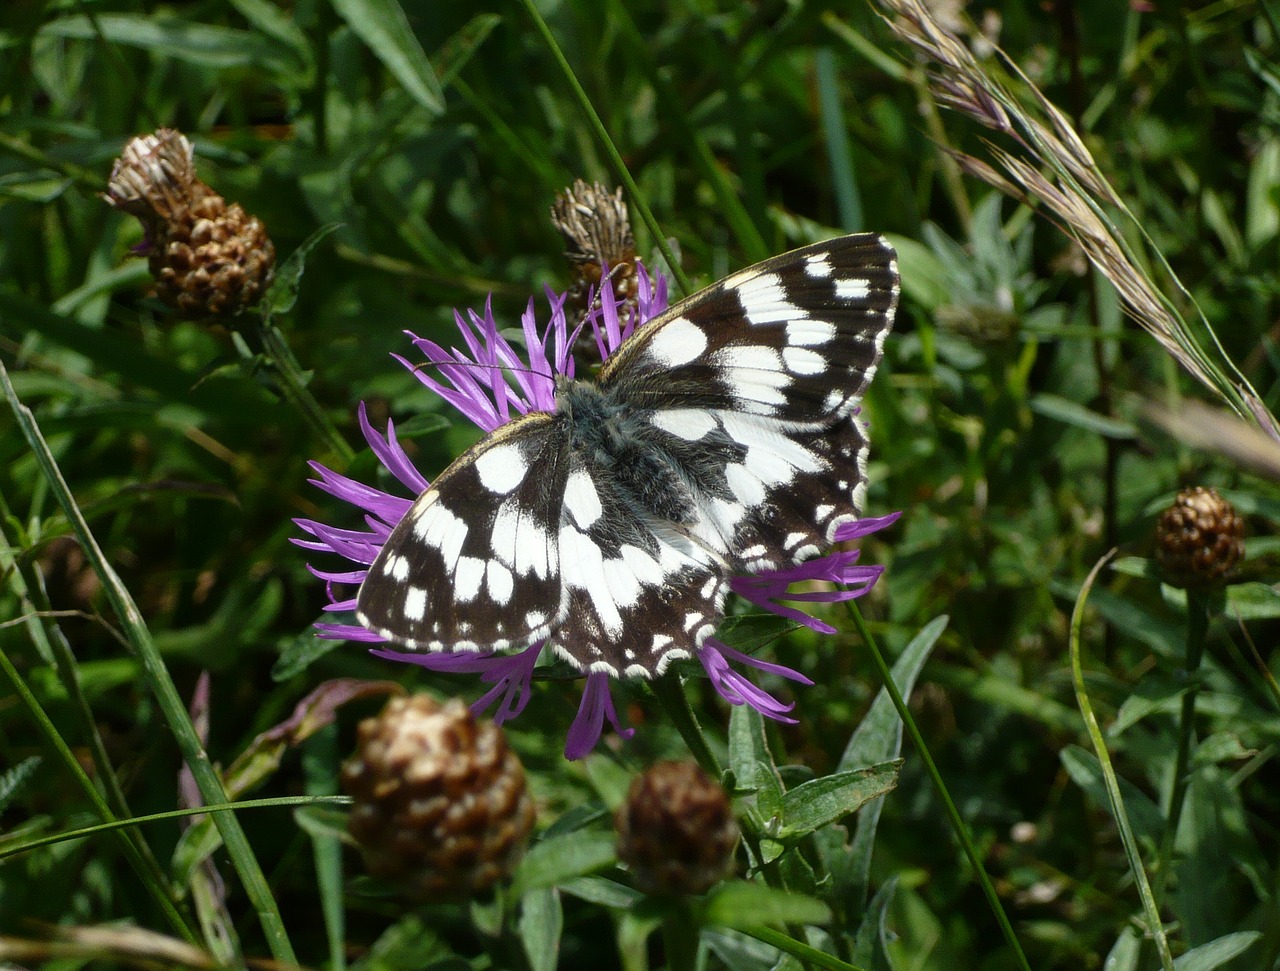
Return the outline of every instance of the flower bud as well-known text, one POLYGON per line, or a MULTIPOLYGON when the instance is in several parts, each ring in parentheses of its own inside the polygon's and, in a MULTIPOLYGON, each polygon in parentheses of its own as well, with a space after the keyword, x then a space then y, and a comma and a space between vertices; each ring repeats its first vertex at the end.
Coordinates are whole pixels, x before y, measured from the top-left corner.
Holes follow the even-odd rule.
POLYGON ((359 724, 357 752, 342 766, 342 788, 355 799, 347 830, 360 846, 367 869, 373 875, 401 885, 413 897, 421 899, 477 894, 509 875, 524 853, 536 813, 522 766, 501 729, 489 722, 477 722, 460 700, 453 699, 443 705, 425 694, 391 700, 379 715, 359 724))
POLYGON ((679 895, 704 893, 731 870, 739 832, 726 792, 693 762, 666 761, 657 763, 632 781, 627 798, 614 815, 618 836, 618 857, 629 866, 637 886, 649 894, 679 895))
MULTIPOLYGON (((602 265, 607 266, 614 295, 619 305, 619 314, 625 321, 627 313, 634 313, 638 299, 635 239, 630 225, 628 208, 619 189, 611 193, 600 183, 589 184, 577 179, 573 185, 557 196, 551 211, 552 222, 560 232, 567 246, 565 254, 572 265, 573 279, 567 292, 565 308, 572 327, 585 320, 593 309, 592 292, 596 293, 594 300, 598 306, 602 265)), ((590 327, 583 327, 575 347, 575 356, 585 363, 599 363, 600 354, 590 327)))
POLYGON ((1166 582, 1177 587, 1201 589, 1222 586, 1244 555, 1243 521, 1231 504, 1212 489, 1193 487, 1179 492, 1173 504, 1161 514, 1156 530, 1156 548, 1157 560, 1166 582))

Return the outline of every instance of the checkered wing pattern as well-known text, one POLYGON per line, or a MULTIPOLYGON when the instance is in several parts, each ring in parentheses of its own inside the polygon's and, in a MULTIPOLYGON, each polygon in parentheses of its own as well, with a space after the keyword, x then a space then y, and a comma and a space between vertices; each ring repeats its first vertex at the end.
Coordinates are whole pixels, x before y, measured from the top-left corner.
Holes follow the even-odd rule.
POLYGON ((679 303, 641 328, 609 359, 596 382, 565 382, 558 388, 556 413, 524 416, 498 430, 451 465, 417 501, 383 547, 358 595, 359 620, 390 641, 421 650, 503 650, 550 636, 557 651, 581 669, 648 678, 698 648, 720 620, 730 577, 790 566, 819 555, 862 509, 867 443, 856 411, 892 324, 899 291, 894 251, 879 235, 855 235, 805 247, 746 269, 679 303))

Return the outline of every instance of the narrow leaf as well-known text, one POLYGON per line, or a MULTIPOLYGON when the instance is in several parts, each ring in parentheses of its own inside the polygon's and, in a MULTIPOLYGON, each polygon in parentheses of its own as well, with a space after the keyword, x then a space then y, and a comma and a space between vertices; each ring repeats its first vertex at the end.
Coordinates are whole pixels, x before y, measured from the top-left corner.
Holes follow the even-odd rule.
POLYGON ((433 115, 444 111, 444 95, 432 66, 413 32, 401 6, 396 0, 332 0, 334 9, 416 101, 433 115))

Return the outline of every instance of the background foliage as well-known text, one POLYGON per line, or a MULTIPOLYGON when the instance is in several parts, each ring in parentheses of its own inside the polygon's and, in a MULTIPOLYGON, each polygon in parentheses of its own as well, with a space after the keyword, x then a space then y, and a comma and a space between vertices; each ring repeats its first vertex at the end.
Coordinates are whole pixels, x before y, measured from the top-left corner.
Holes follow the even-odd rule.
MULTIPOLYGON (((700 282, 807 241, 865 228, 890 233, 900 250, 906 301, 865 409, 874 429, 869 512, 906 514, 862 553, 889 570, 863 608, 893 657, 940 614, 950 617, 911 693, 911 705, 1033 968, 1156 967, 1152 948, 1137 953, 1139 901, 1071 686, 1067 625, 1085 573, 1111 545, 1147 557, 1154 517, 1182 484, 1216 485, 1249 518, 1251 571, 1211 627, 1198 702, 1192 781, 1172 872, 1160 850, 1178 735, 1186 602, 1138 566, 1102 574, 1082 634, 1088 692, 1102 720, 1144 859, 1156 872, 1176 954, 1235 932, 1262 931, 1230 968, 1277 967, 1277 695, 1250 642, 1269 660, 1277 604, 1269 573, 1277 486, 1139 421, 1139 402, 1181 411, 1185 399, 1208 395, 1122 313, 1117 297, 1055 225, 963 174, 941 147, 982 155, 986 131, 940 106, 911 52, 868 4, 635 4, 565 0, 539 6, 688 275, 700 282)), ((475 435, 387 356, 408 349, 404 329, 447 343, 454 308, 484 304, 513 324, 529 298, 569 280, 548 205, 576 177, 617 181, 524 8, 384 0, 242 0, 155 5, 127 0, 18 0, 0 15, 0 357, 39 425, 81 511, 138 608, 185 702, 208 671, 207 752, 223 768, 329 678, 396 679, 443 694, 476 692, 474 683, 388 667, 353 645, 307 653, 325 594, 290 541, 297 515, 332 521, 337 504, 307 485, 309 458, 340 466, 340 456, 275 392, 270 363, 245 329, 176 320, 151 297, 138 226, 97 196, 125 140, 167 124, 194 139, 201 178, 263 219, 283 257, 328 223, 339 227, 309 254, 296 306, 278 321, 328 418, 357 450, 356 402, 367 401, 376 425, 394 415, 425 472, 435 473, 475 435), (430 64, 394 36, 402 16, 430 64)), ((1105 174, 1203 310, 1225 348, 1274 411, 1280 221, 1280 83, 1275 12, 1269 3, 976 5, 937 2, 935 12, 985 64, 995 42, 1076 124, 1105 174)), ((0 646, 60 737, 89 766, 88 712, 134 814, 176 808, 180 753, 102 586, 9 410, 0 419, 3 544, 0 646), (68 641, 79 688, 49 643, 68 641)), ((343 884, 329 810, 264 809, 239 814, 302 963, 396 968, 484 952, 465 904, 425 913, 343 884)), ((890 943, 858 950, 811 930, 797 936, 846 959, 916 969, 1017 967, 910 745, 898 787, 881 805, 870 878, 890 943)), ((547 681, 509 734, 531 774, 544 828, 598 833, 636 767, 685 749, 650 697, 636 691, 627 707, 637 738, 572 765, 560 755, 577 688, 547 681)), ((0 861, 0 930, 30 936, 39 922, 81 927, 117 922, 171 932, 113 840, 99 834, 0 861)), ((834 771, 882 683, 859 638, 838 613, 839 636, 793 635, 768 649, 817 683, 794 691, 800 725, 767 727, 769 748, 787 786, 834 771)), ((14 688, 0 710, 4 844, 97 821, 92 806, 14 688)), ((525 898, 526 913, 562 907, 561 967, 644 966, 646 950, 621 874, 603 861, 604 880, 525 898)), ((361 700, 266 770, 256 796, 331 792, 356 723, 377 701, 361 700)), ((174 822, 140 828, 167 876, 197 898, 201 856, 174 822)), ((223 855, 213 856, 230 885, 222 937, 261 957, 268 945, 223 855)), ((780 953, 720 926, 704 931, 713 966, 770 968, 780 953)), ((813 885, 851 935, 864 921, 818 880, 831 827, 796 851, 813 885)), ((729 733, 726 707, 694 680, 694 707, 719 747, 729 733)), ((372 482, 377 463, 360 449, 347 474, 372 482)))

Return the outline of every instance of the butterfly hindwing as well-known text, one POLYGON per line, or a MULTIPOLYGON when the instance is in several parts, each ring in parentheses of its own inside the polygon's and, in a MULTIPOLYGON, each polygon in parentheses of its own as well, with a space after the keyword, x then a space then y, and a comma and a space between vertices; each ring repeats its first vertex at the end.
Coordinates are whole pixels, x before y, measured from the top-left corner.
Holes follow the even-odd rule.
POLYGON ((632 492, 605 468, 592 469, 575 456, 569 476, 560 541, 561 571, 564 622, 553 639, 557 651, 581 669, 607 671, 616 675, 650 675, 663 669, 672 659, 690 654, 689 643, 699 643, 713 630, 727 589, 720 560, 666 521, 637 506, 632 492))

